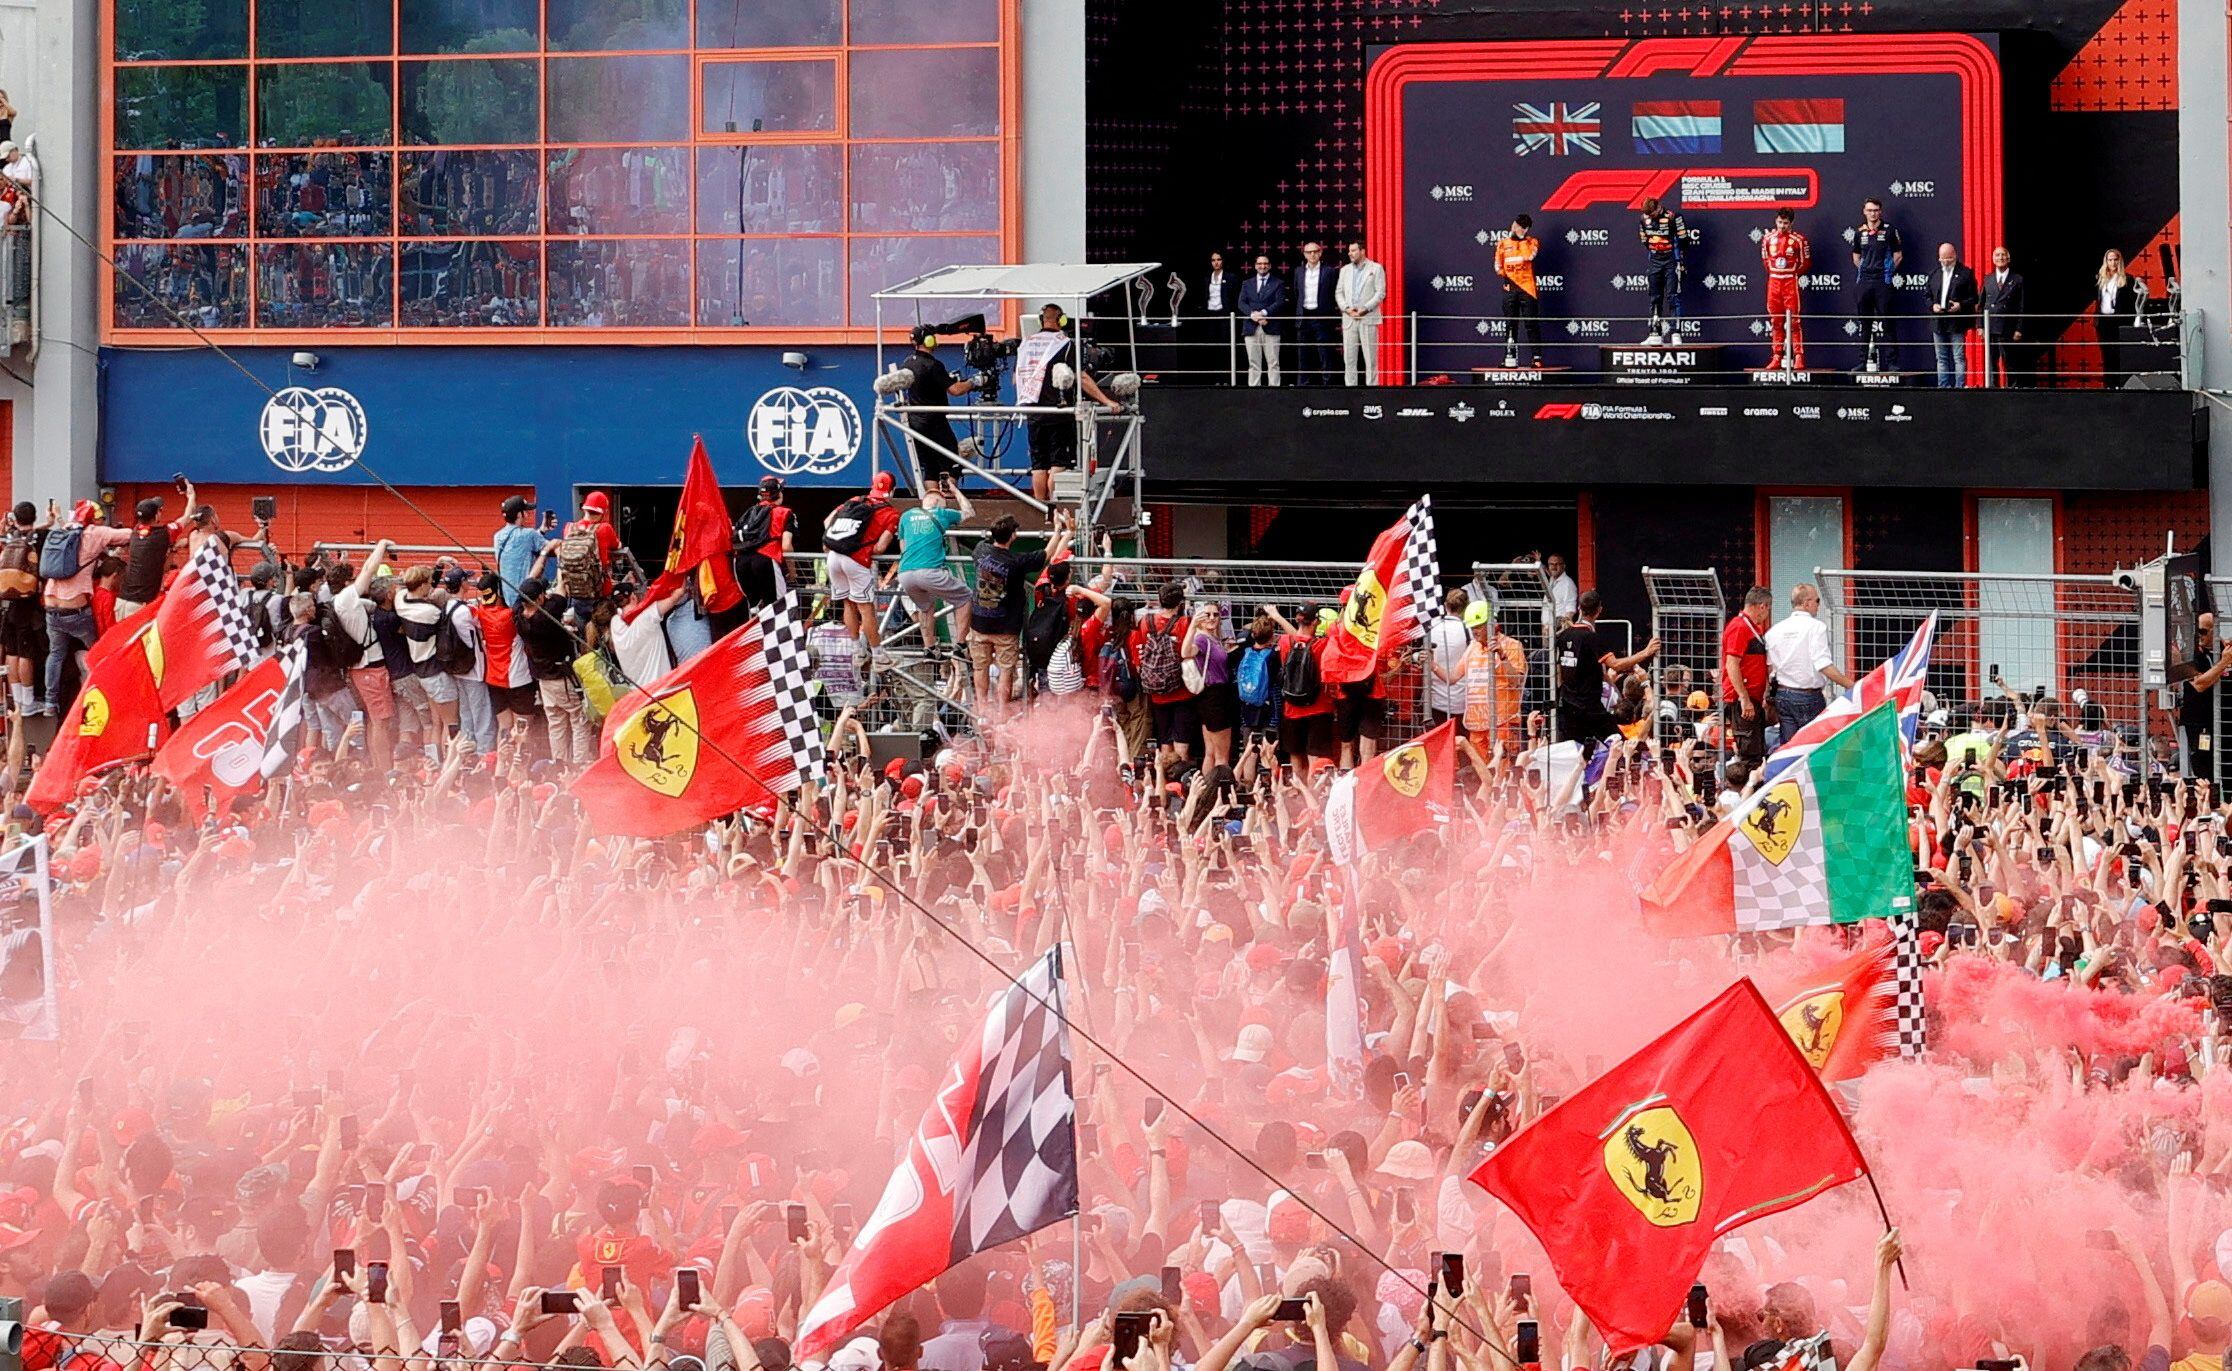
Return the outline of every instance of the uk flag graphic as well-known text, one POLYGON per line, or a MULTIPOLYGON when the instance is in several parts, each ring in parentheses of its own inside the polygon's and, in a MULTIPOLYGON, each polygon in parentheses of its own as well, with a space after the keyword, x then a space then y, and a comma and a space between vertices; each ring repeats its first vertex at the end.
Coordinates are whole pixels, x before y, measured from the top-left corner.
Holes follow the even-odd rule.
POLYGON ((1601 102, 1570 105, 1561 101, 1545 105, 1514 103, 1513 131, 1515 155, 1525 156, 1540 150, 1554 157, 1581 154, 1599 155, 1602 129, 1601 102))

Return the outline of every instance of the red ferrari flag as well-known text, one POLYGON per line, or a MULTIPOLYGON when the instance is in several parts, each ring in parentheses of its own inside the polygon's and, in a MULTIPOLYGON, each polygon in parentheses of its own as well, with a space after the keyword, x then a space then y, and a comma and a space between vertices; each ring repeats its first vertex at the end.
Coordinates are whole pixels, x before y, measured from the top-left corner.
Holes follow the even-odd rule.
POLYGON ((1336 861, 1346 865, 1362 855, 1444 822, 1453 811, 1454 761, 1454 720, 1448 720, 1407 743, 1365 762, 1336 782, 1325 809, 1329 848, 1336 861))
POLYGON ((86 651, 85 658, 88 671, 126 648, 137 648, 139 638, 154 624, 163 604, 163 596, 159 593, 156 598, 131 615, 115 622, 108 631, 101 633, 86 651))
POLYGON ((128 650, 117 650, 89 669, 84 686, 58 726, 52 749, 39 767, 26 801, 42 813, 54 811, 73 797, 80 778, 146 756, 160 745, 168 725, 149 657, 135 642, 128 650))
POLYGON ((225 813, 234 799, 259 789, 267 741, 286 686, 286 674, 281 657, 268 658, 180 727, 156 754, 152 769, 177 787, 190 814, 198 821, 213 808, 225 813))
POLYGON ((160 600, 151 629, 144 636, 145 653, 166 708, 176 708, 232 671, 246 668, 256 660, 258 645, 250 606, 231 565, 229 551, 222 537, 207 537, 174 578, 160 600))
POLYGON ((651 586, 642 603, 655 603, 694 577, 700 602, 707 612, 726 611, 743 598, 731 566, 732 528, 718 481, 700 435, 695 440, 673 526, 664 570, 651 586))
POLYGON ((1898 1056, 1899 1041, 1894 970, 1895 941, 1885 929, 1871 923, 1868 940, 1858 953, 1786 985, 1776 1008, 1777 1017, 1802 1054, 1827 1083, 1857 1078, 1875 1063, 1898 1056))
POLYGON ((599 831, 641 837, 664 836, 790 791, 820 770, 823 743, 811 701, 810 668, 798 595, 794 591, 657 682, 630 692, 616 704, 604 723, 600 756, 573 784, 573 791, 599 831))
POLYGON ((1866 1174, 1866 1162, 1822 1083, 1752 983, 1746 979, 1518 1133, 1473 1172, 1471 1178, 1511 1208, 1544 1246, 1564 1287, 1618 1355, 1650 1345, 1666 1334, 1713 1243, 1744 1224, 1789 1208, 1866 1174))
POLYGON ((1321 674, 1327 682, 1346 683, 1367 679, 1388 657, 1423 633, 1425 623, 1438 612, 1439 566, 1429 496, 1422 496, 1403 517, 1376 539, 1354 586, 1346 593, 1339 619, 1329 631, 1321 662, 1321 674))

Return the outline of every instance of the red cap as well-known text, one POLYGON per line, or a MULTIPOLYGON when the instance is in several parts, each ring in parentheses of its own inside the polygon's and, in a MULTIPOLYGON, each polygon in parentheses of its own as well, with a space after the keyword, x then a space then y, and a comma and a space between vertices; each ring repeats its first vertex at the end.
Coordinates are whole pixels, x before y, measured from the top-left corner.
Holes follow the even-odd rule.
POLYGON ((89 525, 99 522, 102 517, 101 507, 92 500, 80 500, 73 507, 73 522, 89 525))
POLYGON ((889 471, 877 471, 872 479, 870 487, 871 494, 878 496, 888 496, 895 487, 895 475, 889 471))
POLYGON ((604 491, 592 491, 584 497, 582 506, 585 513, 592 511, 610 517, 610 498, 604 491))

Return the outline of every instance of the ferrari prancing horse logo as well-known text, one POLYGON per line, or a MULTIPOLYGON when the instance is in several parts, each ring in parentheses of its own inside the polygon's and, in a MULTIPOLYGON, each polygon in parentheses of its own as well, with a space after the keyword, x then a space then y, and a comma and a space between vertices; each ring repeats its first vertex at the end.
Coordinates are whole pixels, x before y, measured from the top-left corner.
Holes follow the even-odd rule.
POLYGON ((1648 1222, 1659 1227, 1681 1226, 1696 1221, 1701 1207, 1704 1177, 1696 1143, 1677 1111, 1655 1097, 1630 1106, 1606 1133, 1603 1153, 1605 1169, 1619 1190, 1648 1222))
POLYGON ((1805 825, 1805 803, 1803 790, 1797 782, 1785 780, 1769 788, 1737 827, 1760 855, 1773 864, 1780 865, 1792 852, 1805 825))
POLYGON ((1824 1065, 1840 1034, 1844 1017, 1844 994, 1841 988, 1829 988, 1800 996, 1778 1011, 1778 1020, 1812 1066, 1818 1070, 1824 1065))
POLYGON ((1342 621, 1355 640, 1367 649, 1377 650, 1386 593, 1373 569, 1367 566, 1362 572, 1343 610, 1342 621))
POLYGON ((625 774, 668 799, 680 796, 688 786, 695 769, 699 750, 698 715, 692 690, 686 687, 646 704, 627 719, 614 734, 614 752, 625 774))
POLYGON ((1418 798, 1431 774, 1431 766, 1422 747, 1407 745, 1392 752, 1385 760, 1383 773, 1388 783, 1398 792, 1408 798, 1418 798))

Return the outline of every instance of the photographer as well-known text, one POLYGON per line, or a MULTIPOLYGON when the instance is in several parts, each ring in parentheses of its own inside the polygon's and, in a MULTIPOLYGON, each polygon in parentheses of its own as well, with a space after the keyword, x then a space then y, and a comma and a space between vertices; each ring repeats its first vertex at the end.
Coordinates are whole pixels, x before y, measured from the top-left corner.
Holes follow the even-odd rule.
MULTIPOLYGON (((909 406, 944 407, 950 398, 966 394, 972 386, 968 380, 955 378, 935 354, 939 338, 933 326, 922 325, 913 329, 914 352, 904 365, 913 378, 904 395, 909 406)), ((961 469, 949 454, 962 450, 946 413, 907 413, 907 426, 912 436, 926 441, 909 441, 920 477, 927 486, 957 475, 961 469)))
MULTIPOLYGON (((1093 400, 1112 409, 1121 407, 1106 394, 1077 358, 1072 336, 1064 331, 1070 322, 1060 305, 1048 302, 1039 312, 1040 330, 1020 341, 1016 369, 1017 403, 1074 409, 1079 386, 1093 400)), ((1040 505, 1051 505, 1054 468, 1071 469, 1076 465, 1078 429, 1074 413, 1029 416, 1026 426, 1032 472, 1032 493, 1040 505)))

